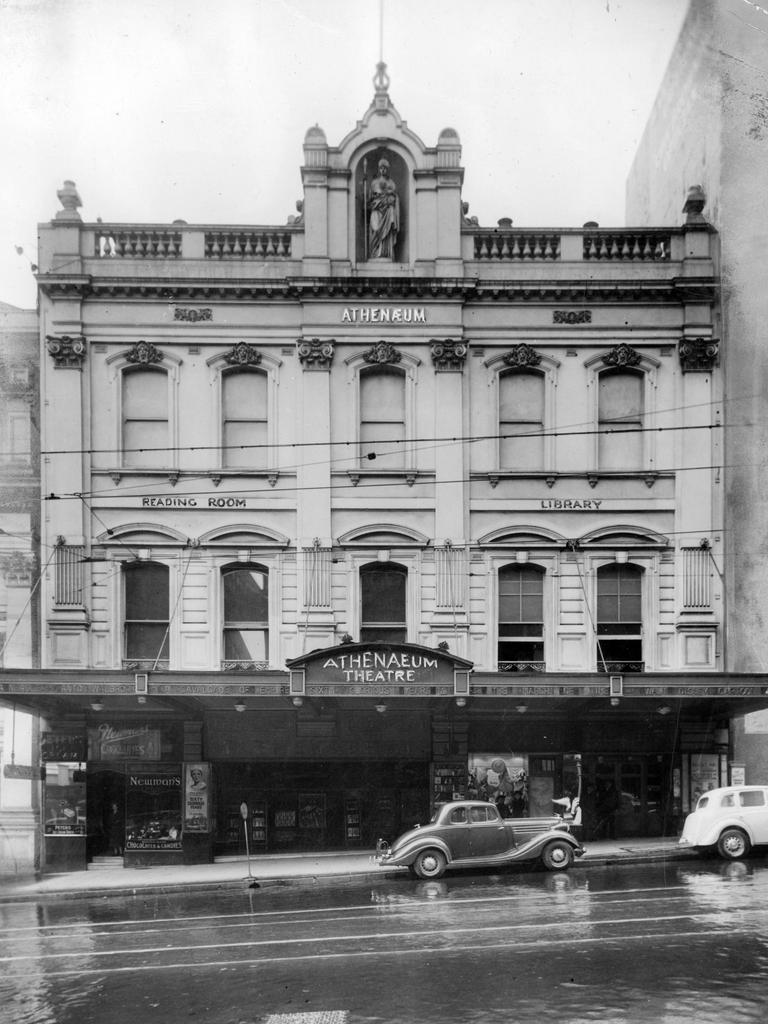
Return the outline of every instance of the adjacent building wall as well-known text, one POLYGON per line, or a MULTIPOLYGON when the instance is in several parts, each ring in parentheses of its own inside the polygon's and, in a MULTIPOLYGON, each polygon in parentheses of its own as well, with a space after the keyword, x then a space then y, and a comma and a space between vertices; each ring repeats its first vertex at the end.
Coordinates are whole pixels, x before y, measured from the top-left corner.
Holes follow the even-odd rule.
MULTIPOLYGON (((718 230, 720 243, 721 296, 719 328, 726 397, 722 412, 724 446, 722 464, 713 470, 722 473, 725 484, 724 573, 726 589, 725 668, 735 672, 768 672, 768 586, 765 579, 768 560, 764 483, 768 466, 768 419, 765 402, 768 385, 766 255, 768 233, 768 17, 758 5, 736 0, 693 0, 627 183, 627 220, 634 224, 665 222, 678 216, 690 183, 701 183, 707 197, 706 215, 718 230)), ((750 716, 736 723, 736 761, 747 760, 755 782, 768 778, 768 753, 763 716, 750 716)))

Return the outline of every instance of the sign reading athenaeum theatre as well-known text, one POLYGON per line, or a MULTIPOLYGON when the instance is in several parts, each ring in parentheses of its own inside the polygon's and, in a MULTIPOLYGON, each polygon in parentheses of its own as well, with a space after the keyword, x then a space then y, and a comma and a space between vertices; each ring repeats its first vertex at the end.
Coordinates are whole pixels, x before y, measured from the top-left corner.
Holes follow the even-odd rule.
POLYGON ((320 650, 288 662, 291 673, 292 692, 300 692, 295 687, 306 685, 308 688, 329 686, 352 690, 357 693, 374 692, 400 692, 410 695, 445 688, 453 692, 457 674, 466 679, 473 664, 441 649, 412 644, 378 643, 348 643, 320 650))

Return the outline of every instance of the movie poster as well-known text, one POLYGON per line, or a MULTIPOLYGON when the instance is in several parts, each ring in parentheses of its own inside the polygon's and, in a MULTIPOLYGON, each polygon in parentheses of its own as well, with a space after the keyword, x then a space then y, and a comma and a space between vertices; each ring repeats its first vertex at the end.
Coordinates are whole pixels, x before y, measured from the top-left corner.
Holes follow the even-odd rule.
POLYGON ((184 799, 184 829, 189 832, 204 833, 209 832, 209 804, 210 766, 206 763, 195 762, 184 764, 184 778, 185 782, 184 799))

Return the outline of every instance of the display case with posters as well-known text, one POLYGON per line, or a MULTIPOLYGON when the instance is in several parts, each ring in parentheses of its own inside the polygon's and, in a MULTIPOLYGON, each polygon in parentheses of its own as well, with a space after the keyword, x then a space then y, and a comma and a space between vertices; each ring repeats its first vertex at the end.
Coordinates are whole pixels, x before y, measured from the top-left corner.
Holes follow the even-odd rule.
POLYGON ((503 817, 527 817, 529 813, 529 780, 527 755, 516 754, 511 752, 470 753, 468 765, 468 777, 467 798, 485 800, 495 803, 503 817))
POLYGON ((86 835, 86 796, 85 775, 81 764, 69 763, 47 763, 45 767, 44 809, 44 835, 49 836, 63 836, 70 837, 86 835))
POLYGON ((351 845, 358 845, 362 840, 362 803, 359 795, 350 795, 345 798, 344 809, 344 820, 345 842, 351 845))
POLYGON ((45 766, 45 773, 43 793, 43 830, 45 846, 44 866, 46 871, 52 871, 84 869, 86 865, 86 846, 87 826, 85 773, 82 764, 70 762, 48 762, 45 766))

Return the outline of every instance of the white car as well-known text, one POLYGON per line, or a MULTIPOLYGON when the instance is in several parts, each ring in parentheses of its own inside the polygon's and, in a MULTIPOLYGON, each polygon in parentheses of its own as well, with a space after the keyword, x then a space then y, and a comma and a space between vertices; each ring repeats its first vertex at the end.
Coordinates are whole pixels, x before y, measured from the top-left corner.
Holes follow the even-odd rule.
POLYGON ((715 848, 721 857, 731 861, 745 857, 754 846, 768 844, 768 786, 744 785, 719 788, 708 791, 700 797, 693 812, 686 817, 678 845, 704 851, 715 848))

